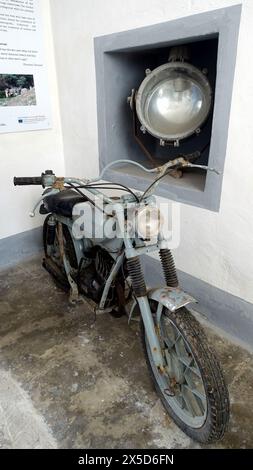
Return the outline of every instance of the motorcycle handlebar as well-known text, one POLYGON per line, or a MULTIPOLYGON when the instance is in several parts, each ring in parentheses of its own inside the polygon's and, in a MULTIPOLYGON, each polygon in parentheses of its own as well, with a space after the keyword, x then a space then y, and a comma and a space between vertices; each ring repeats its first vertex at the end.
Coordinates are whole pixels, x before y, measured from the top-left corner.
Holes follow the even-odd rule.
POLYGON ((40 176, 38 177, 14 177, 13 182, 14 186, 32 185, 42 185, 42 177, 40 176))

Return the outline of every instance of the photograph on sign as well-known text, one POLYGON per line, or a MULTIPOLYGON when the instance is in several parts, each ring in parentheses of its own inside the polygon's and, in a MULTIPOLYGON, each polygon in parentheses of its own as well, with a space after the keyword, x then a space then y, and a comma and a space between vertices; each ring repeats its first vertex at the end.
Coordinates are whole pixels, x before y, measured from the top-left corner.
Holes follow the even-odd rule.
POLYGON ((36 95, 34 83, 34 76, 30 75, 0 74, 0 106, 36 106, 36 95))

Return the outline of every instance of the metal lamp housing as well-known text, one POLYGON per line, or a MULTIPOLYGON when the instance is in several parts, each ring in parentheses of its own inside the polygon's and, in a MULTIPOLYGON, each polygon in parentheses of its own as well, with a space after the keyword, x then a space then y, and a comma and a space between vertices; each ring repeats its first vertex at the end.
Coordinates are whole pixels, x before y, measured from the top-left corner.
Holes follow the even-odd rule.
POLYGON ((153 136, 160 139, 160 141, 172 141, 177 142, 199 132, 201 126, 206 120, 211 110, 212 98, 212 90, 209 82, 206 76, 197 68, 189 63, 181 62, 170 62, 156 68, 152 72, 148 70, 147 75, 141 84, 136 94, 136 110, 138 118, 142 126, 141 128, 144 132, 147 131, 153 136))

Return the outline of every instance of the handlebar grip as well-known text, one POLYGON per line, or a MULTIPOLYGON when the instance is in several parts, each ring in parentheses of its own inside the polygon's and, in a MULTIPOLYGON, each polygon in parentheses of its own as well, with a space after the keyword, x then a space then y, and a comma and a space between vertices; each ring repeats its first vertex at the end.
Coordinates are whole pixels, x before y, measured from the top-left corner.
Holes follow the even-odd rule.
POLYGON ((42 177, 40 176, 38 177, 14 177, 13 181, 14 185, 14 186, 33 185, 42 185, 42 177))

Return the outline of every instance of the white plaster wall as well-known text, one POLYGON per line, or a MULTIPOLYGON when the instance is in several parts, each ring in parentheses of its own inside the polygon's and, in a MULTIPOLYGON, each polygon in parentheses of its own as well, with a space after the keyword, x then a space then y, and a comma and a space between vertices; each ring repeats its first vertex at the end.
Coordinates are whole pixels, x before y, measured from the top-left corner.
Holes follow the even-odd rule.
POLYGON ((14 176, 33 176, 40 175, 42 171, 48 168, 56 170, 58 174, 64 174, 64 161, 62 140, 57 86, 52 35, 50 9, 49 0, 41 0, 41 8, 43 24, 43 29, 45 49, 45 56, 48 68, 49 88, 52 110, 52 129, 48 130, 17 133, 0 134, 0 173, 1 177, 0 198, 0 239, 18 233, 28 230, 41 225, 43 218, 37 215, 34 219, 29 218, 29 213, 35 202, 41 193, 41 187, 18 187, 14 188, 12 181, 14 176))
MULTIPOLYGON (((253 167, 252 139, 253 133, 252 109, 253 105, 253 65, 252 56, 253 34, 253 0, 242 0, 243 7, 235 77, 221 207, 219 214, 186 205, 181 206, 181 245, 176 251, 176 259, 178 268, 213 285, 249 301, 253 302, 253 213, 252 209, 253 167)), ((137 0, 84 0, 51 0, 52 16, 60 97, 66 171, 70 175, 82 175, 91 176, 97 174, 98 166, 95 73, 94 61, 93 38, 97 36, 153 24, 209 10, 237 4, 239 1, 227 0, 137 0)))

